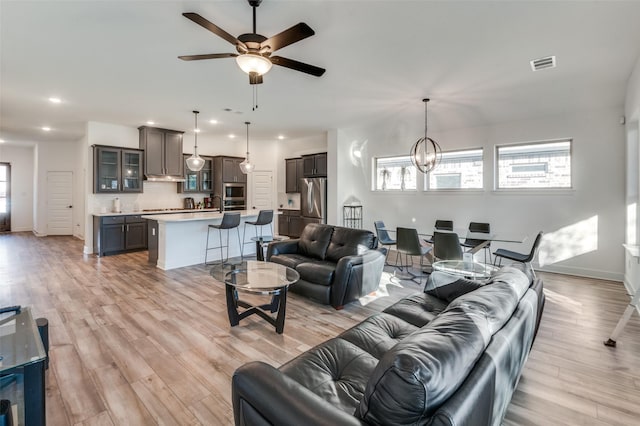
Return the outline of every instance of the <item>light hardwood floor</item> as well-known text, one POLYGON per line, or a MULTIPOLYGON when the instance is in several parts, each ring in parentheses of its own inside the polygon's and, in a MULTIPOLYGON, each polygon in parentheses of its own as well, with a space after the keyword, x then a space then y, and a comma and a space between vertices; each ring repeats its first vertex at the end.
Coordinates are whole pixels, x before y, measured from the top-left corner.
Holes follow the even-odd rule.
MULTIPOLYGON (((36 316, 48 317, 50 328, 50 367, 46 372, 48 425, 118 425, 129 424, 206 425, 233 424, 230 383, 234 369, 246 362, 258 359, 278 366, 313 346, 336 335, 406 295, 421 290, 418 285, 407 281, 382 287, 377 298, 367 304, 353 303, 340 312, 290 294, 284 335, 277 335, 271 326, 257 317, 243 320, 237 328, 228 325, 223 287, 212 279, 203 265, 164 272, 147 264, 145 252, 99 258, 82 255, 82 243, 70 237, 37 238, 29 233, 0 234, 0 306, 18 304, 32 306, 36 316)), ((545 283, 547 302, 540 330, 504 423, 510 425, 640 425, 640 322, 635 314, 614 350, 603 345, 629 300, 621 283, 540 273, 545 283)))

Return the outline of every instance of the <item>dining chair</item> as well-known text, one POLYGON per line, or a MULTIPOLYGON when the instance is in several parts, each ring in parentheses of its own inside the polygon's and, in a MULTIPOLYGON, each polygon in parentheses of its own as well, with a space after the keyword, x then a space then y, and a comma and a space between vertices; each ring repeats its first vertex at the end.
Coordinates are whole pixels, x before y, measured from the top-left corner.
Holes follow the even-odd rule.
MULTIPOLYGON (((468 231, 474 233, 481 233, 490 234, 490 224, 486 223, 470 222, 469 224, 468 231)), ((465 249, 466 247, 470 251, 479 245, 480 245, 488 241, 487 240, 466 238, 461 244, 465 249)), ((484 247, 484 264, 488 263, 487 260, 487 253, 489 253, 489 259, 491 262, 490 241, 484 247)))
MULTIPOLYGON (((387 246, 391 247, 396 245, 396 241, 391 237, 386 229, 383 221, 374 221, 374 225, 379 243, 383 246, 387 246)), ((390 250, 389 248, 386 254, 385 261, 385 265, 397 267, 398 259, 399 252, 396 251, 396 260, 395 265, 390 265, 388 262, 388 258, 390 250)))
MULTIPOLYGON (((453 230, 453 221, 451 220, 437 220, 435 221, 434 230, 454 231, 453 230)), ((429 243, 433 244, 433 236, 431 239, 425 240, 429 243)))
POLYGON ((494 262, 495 266, 499 257, 500 261, 497 266, 501 266, 502 262, 502 258, 504 258, 518 262, 522 263, 529 266, 535 278, 535 272, 531 264, 536 254, 544 232, 540 231, 537 236, 533 244, 529 253, 521 253, 504 249, 499 249, 493 253, 495 257, 494 262))
POLYGON ((463 260, 463 254, 458 235, 453 232, 434 232, 433 239, 434 240, 433 247, 433 254, 436 260, 463 260))
POLYGON ((425 242, 420 240, 417 230, 413 228, 408 228, 398 227, 396 234, 397 241, 396 248, 399 254, 404 254, 404 263, 400 255, 400 270, 403 270, 406 265, 406 271, 411 278, 407 278, 420 284, 424 265, 424 258, 433 248, 425 242), (419 256, 421 273, 417 274, 410 271, 410 266, 413 266, 413 256, 419 256))
POLYGON ((257 219, 254 221, 245 221, 244 224, 242 240, 241 251, 241 257, 245 257, 243 255, 244 245, 253 243, 253 241, 246 241, 246 226, 251 225, 255 227, 256 237, 263 237, 263 228, 268 225, 270 232, 270 236, 273 237, 273 224, 274 210, 260 210, 257 219), (258 236, 258 230, 260 231, 258 236))

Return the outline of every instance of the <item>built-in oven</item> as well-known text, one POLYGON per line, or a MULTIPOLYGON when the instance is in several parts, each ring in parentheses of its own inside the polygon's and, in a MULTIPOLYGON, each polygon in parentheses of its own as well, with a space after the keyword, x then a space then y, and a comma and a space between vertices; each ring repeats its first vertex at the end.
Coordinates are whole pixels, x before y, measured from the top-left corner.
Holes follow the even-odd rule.
POLYGON ((233 183, 225 183, 223 186, 223 203, 225 211, 242 210, 246 210, 246 188, 245 184, 233 183))

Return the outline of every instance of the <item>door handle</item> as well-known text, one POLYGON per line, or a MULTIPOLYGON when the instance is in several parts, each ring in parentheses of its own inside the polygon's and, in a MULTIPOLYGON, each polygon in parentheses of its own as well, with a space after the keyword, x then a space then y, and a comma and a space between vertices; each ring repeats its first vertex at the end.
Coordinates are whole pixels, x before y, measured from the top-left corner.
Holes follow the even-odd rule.
POLYGON ((69 204, 68 208, 72 208, 74 206, 70 205, 69 204))

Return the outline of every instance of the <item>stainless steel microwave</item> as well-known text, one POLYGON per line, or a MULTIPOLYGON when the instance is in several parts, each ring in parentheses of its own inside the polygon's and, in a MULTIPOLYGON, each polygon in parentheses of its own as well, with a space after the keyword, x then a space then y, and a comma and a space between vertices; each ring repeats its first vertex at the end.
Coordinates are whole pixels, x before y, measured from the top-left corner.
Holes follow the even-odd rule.
POLYGON ((225 183, 223 189, 224 190, 223 195, 223 200, 245 200, 246 188, 245 184, 233 183, 225 183))

